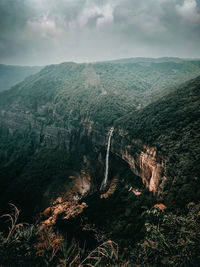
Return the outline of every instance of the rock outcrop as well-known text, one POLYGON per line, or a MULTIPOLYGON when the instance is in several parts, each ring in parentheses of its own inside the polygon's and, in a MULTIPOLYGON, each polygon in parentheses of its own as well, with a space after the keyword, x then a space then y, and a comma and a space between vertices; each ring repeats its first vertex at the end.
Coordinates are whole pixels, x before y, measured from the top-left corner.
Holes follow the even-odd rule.
POLYGON ((88 207, 86 206, 88 205, 84 202, 83 201, 80 205, 77 201, 65 201, 61 198, 63 197, 58 197, 52 204, 51 206, 47 208, 41 213, 40 218, 40 225, 45 226, 43 227, 52 226, 56 223, 57 219, 69 219, 70 217, 74 217, 83 212, 84 208, 88 207))
MULTIPOLYGON (((72 128, 57 127, 54 125, 44 125, 41 120, 36 120, 32 114, 25 113, 22 110, 17 113, 5 111, 1 111, 0 121, 3 126, 8 128, 10 135, 17 130, 22 132, 29 128, 31 129, 36 141, 39 145, 56 146, 64 145, 69 154, 72 151, 76 151, 77 147, 82 149, 85 155, 87 152, 88 146, 86 143, 90 146, 95 153, 99 154, 102 149, 105 150, 107 138, 106 133, 103 133, 93 128, 93 122, 86 118, 79 127, 78 131, 72 128)), ((111 161, 112 159, 112 153, 117 155, 129 165, 132 172, 141 178, 144 185, 157 196, 161 196, 163 188, 166 179, 164 164, 164 160, 158 156, 156 148, 148 146, 137 140, 124 141, 124 133, 122 129, 119 129, 117 135, 121 142, 119 145, 115 143, 115 135, 112 140, 111 147, 111 161), (135 146, 137 146, 137 152, 133 151, 135 146)), ((87 171, 83 169, 79 176, 75 180, 77 195, 82 196, 90 192, 91 186, 93 182, 92 177, 88 177, 87 171)), ((101 160, 101 164, 104 165, 104 161, 101 160)))
POLYGON ((133 154, 130 152, 131 148, 130 146, 126 146, 120 153, 122 158, 123 159, 128 163, 133 173, 140 177, 141 177, 143 184, 151 191, 157 196, 161 195, 163 188, 163 183, 165 182, 166 178, 165 174, 164 161, 159 158, 155 147, 150 147, 146 145, 143 145, 142 152, 133 154))

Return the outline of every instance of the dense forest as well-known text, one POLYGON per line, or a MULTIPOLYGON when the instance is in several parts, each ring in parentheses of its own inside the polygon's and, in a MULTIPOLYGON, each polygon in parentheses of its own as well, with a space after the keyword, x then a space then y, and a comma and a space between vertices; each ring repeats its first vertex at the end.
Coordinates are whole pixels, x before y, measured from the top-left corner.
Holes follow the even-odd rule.
POLYGON ((186 60, 175 58, 148 59, 139 58, 84 64, 79 64, 71 62, 47 66, 35 74, 28 77, 8 90, 0 93, 0 204, 2 215, 0 229, 0 266, 128 266, 199 266, 200 262, 199 244, 200 238, 199 224, 200 208, 199 160, 200 96, 200 62, 196 60, 186 60), (108 184, 104 191, 99 190, 104 177, 108 132, 113 125, 114 131, 111 141, 108 184), (148 185, 156 176, 159 180, 152 191, 148 185))
POLYGON ((151 104, 144 109, 135 113, 131 113, 124 117, 118 120, 117 125, 122 128, 128 130, 128 137, 132 139, 137 138, 141 138, 144 143, 156 146, 160 154, 166 158, 167 180, 165 187, 166 193, 165 198, 170 207, 177 205, 177 207, 184 207, 188 202, 192 201, 196 202, 200 200, 200 190, 198 178, 200 174, 199 169, 199 154, 200 156, 199 146, 197 140, 199 140, 200 110, 200 94, 199 90, 200 86, 200 77, 197 78, 185 83, 181 85, 168 95, 151 104))

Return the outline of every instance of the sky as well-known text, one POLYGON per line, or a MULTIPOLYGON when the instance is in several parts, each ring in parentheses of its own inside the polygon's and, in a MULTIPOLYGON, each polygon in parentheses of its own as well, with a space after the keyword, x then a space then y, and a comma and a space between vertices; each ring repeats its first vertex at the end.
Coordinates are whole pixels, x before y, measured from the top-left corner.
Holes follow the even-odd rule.
POLYGON ((121 58, 138 57, 157 57, 172 56, 179 57, 200 58, 200 0, 0 0, 0 63, 4 64, 21 65, 45 65, 67 61, 84 62, 101 61, 121 58))

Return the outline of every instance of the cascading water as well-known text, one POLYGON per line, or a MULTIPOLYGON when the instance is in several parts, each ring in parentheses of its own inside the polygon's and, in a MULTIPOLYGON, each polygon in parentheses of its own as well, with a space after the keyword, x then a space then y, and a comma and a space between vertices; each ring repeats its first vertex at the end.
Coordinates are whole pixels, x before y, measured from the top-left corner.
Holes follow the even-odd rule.
POLYGON ((111 139, 114 129, 114 127, 111 127, 110 131, 109 129, 109 134, 107 148, 106 159, 106 163, 105 176, 103 182, 102 182, 100 190, 103 190, 105 187, 107 183, 108 177, 109 161, 109 157, 110 147, 111 139))

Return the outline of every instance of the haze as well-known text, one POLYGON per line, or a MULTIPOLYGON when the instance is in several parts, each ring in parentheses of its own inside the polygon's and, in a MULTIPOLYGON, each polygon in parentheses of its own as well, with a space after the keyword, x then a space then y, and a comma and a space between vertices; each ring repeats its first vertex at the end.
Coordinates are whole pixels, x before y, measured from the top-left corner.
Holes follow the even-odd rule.
POLYGON ((78 62, 99 61, 124 57, 161 57, 166 56, 187 57, 191 58, 200 56, 200 0, 79 0, 0 0, 0 63, 8 64, 29 65, 44 65, 54 63, 59 63, 65 61, 74 61, 78 62))

